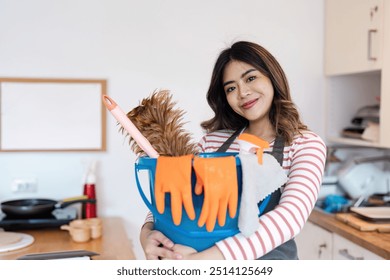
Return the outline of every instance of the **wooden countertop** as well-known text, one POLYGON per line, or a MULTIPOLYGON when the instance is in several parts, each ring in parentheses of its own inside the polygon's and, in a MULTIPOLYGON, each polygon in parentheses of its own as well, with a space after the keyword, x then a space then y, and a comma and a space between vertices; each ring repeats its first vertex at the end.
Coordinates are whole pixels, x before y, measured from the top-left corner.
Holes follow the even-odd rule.
POLYGON ((101 237, 97 239, 91 239, 90 241, 83 243, 77 243, 72 240, 68 232, 60 229, 43 229, 27 230, 13 231, 32 235, 35 240, 30 246, 14 251, 0 253, 0 260, 12 260, 27 254, 59 251, 80 250, 87 250, 95 252, 99 254, 98 256, 94 256, 93 259, 102 260, 124 260, 135 259, 135 256, 132 250, 132 245, 126 234, 122 220, 118 217, 108 217, 102 218, 103 226, 103 233, 101 237))
POLYGON ((374 231, 366 232, 368 231, 361 231, 354 228, 336 219, 335 214, 329 214, 318 209, 314 209, 309 217, 309 221, 327 230, 335 233, 380 256, 386 259, 390 259, 390 233, 381 233, 374 231))

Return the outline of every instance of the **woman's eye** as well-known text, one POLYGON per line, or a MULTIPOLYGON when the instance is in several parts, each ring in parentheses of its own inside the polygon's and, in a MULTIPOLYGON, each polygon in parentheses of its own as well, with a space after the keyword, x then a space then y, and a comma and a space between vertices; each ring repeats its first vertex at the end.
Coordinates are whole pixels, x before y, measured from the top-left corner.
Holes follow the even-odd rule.
POLYGON ((235 87, 229 87, 225 89, 226 93, 229 93, 235 90, 235 87))
POLYGON ((247 81, 250 82, 256 79, 256 76, 252 76, 248 77, 247 81))

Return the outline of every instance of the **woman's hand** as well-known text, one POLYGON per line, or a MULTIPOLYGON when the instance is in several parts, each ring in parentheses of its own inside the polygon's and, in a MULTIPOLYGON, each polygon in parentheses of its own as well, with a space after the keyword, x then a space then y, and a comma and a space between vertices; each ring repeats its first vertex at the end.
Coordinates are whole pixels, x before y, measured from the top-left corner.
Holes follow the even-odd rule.
POLYGON ((196 255, 198 252, 194 249, 191 247, 179 244, 175 244, 172 249, 173 249, 174 252, 181 255, 183 259, 189 260, 190 259, 196 259, 196 255))
POLYGON ((199 252, 197 252, 194 248, 179 244, 175 244, 172 249, 176 253, 181 255, 183 260, 224 260, 224 258, 222 254, 216 246, 213 246, 203 251, 199 252))
POLYGON ((145 254, 146 260, 170 259, 177 260, 182 258, 181 254, 173 251, 174 243, 163 234, 159 231, 153 230, 153 223, 146 223, 141 230, 140 239, 141 244, 145 254))

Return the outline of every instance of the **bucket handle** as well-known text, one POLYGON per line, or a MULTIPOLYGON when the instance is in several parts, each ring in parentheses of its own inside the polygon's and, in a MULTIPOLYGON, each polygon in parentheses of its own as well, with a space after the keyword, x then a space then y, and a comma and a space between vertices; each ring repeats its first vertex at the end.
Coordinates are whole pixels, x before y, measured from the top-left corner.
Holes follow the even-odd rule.
POLYGON ((141 184, 139 179, 138 172, 141 170, 151 170, 146 166, 138 164, 135 164, 135 172, 136 182, 139 193, 141 196, 141 197, 148 208, 155 216, 159 214, 157 212, 156 210, 146 196, 141 186, 141 184))

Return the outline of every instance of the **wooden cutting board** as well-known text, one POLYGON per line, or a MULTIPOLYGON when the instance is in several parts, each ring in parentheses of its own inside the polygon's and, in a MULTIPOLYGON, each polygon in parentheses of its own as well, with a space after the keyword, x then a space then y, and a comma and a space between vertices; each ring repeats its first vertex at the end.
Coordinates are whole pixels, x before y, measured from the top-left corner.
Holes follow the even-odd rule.
POLYGON ((335 218, 361 231, 375 231, 379 232, 386 233, 390 232, 390 223, 374 223, 366 221, 358 217, 357 215, 349 213, 337 213, 335 218))

